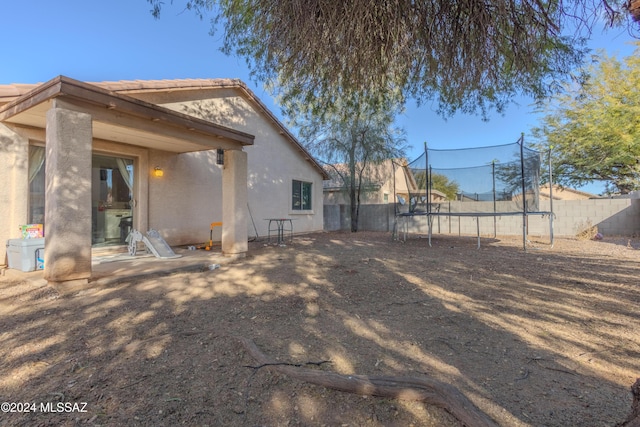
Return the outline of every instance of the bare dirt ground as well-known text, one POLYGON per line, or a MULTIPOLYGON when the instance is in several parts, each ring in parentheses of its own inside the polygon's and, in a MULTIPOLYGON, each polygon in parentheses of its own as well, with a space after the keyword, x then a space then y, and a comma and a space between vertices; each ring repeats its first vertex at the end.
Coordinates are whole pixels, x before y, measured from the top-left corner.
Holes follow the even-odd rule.
POLYGON ((264 242, 252 242, 248 258, 209 271, 152 277, 61 297, 52 288, 0 280, 0 402, 34 403, 29 413, 0 412, 0 426, 115 426, 456 426, 461 424, 445 410, 416 402, 355 395, 305 383, 258 365, 235 337, 251 338, 264 353, 282 363, 300 364, 310 369, 348 374, 429 377, 454 385, 479 408, 503 426, 615 426, 625 420, 631 409, 630 385, 640 376, 640 238, 606 238, 602 241, 558 239, 553 249, 539 241, 523 252, 520 238, 485 239, 478 250, 472 237, 435 236, 430 248, 425 238, 394 242, 387 233, 322 233, 296 237, 287 247, 264 246, 264 242))

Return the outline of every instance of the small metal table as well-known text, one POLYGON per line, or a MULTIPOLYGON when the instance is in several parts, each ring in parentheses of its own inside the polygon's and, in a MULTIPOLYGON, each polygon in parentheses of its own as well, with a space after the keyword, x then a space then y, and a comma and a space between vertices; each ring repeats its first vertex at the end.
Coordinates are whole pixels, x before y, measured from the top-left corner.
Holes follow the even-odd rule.
POLYGON ((293 236, 293 231, 292 220, 288 218, 269 218, 264 220, 269 221, 268 232, 268 243, 271 243, 271 233, 276 231, 277 237, 276 245, 284 246, 285 238, 285 233, 289 232, 289 240, 291 243, 293 236))

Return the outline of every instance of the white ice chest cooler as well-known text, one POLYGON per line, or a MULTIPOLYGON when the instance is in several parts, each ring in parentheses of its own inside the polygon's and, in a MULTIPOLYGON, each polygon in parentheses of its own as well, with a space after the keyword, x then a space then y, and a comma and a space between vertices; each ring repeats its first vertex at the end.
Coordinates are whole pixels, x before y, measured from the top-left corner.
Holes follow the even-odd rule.
POLYGON ((44 269, 44 238, 32 238, 30 239, 9 239, 7 245, 7 249, 8 267, 14 269, 20 270, 24 272, 28 272, 44 269))

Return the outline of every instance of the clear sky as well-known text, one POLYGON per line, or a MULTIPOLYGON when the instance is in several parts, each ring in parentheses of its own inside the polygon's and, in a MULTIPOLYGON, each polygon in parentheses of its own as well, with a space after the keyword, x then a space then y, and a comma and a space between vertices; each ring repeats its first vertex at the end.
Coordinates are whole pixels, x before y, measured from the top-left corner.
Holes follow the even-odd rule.
MULTIPOLYGON (((44 82, 60 75, 88 82, 95 81, 200 78, 241 78, 276 115, 280 116, 280 109, 262 86, 251 81, 244 59, 224 56, 219 50, 222 34, 209 35, 210 22, 199 20, 194 14, 166 1, 160 20, 153 19, 147 0, 111 0, 107 1, 67 0, 58 1, 44 0, 21 1, 3 0, 0 6, 0 19, 3 36, 0 64, 0 84, 44 82)), ((474 147, 515 142, 523 132, 526 138, 531 128, 537 125, 538 118, 533 112, 530 100, 520 99, 502 115, 493 115, 487 123, 477 116, 461 115, 445 120, 436 114, 433 107, 427 103, 419 108, 410 102, 404 115, 398 118, 398 124, 406 129, 409 144, 414 148, 407 153, 411 160, 419 155, 425 141, 433 148, 455 148, 474 147)), ((628 42, 633 39, 623 30, 618 29, 602 34, 596 32, 590 46, 594 49, 606 49, 610 55, 628 56, 633 50, 628 42)))

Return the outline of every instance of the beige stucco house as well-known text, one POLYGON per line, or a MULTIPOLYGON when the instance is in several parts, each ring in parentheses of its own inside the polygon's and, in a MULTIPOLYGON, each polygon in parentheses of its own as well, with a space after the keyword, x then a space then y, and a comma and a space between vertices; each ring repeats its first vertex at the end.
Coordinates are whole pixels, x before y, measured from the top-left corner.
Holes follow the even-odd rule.
MULTIPOLYGON (((296 139, 241 81, 228 79, 133 81, 87 83, 60 76, 42 84, 0 85, 0 242, 20 237, 19 225, 44 222, 45 234, 45 278, 54 285, 81 285, 91 279, 91 254, 106 247, 122 247, 130 227, 143 231, 155 228, 170 245, 198 244, 208 240, 211 222, 222 222, 213 238, 221 241, 222 253, 241 257, 248 249, 248 237, 267 234, 268 218, 293 218, 296 233, 322 230, 322 182, 329 177, 296 139)), ((0 247, 0 264, 6 263, 6 251, 4 243, 0 247)))
MULTIPOLYGON (((409 200, 410 196, 425 195, 425 189, 420 190, 415 178, 405 159, 389 159, 377 164, 369 164, 364 175, 363 189, 360 200, 361 204, 379 204, 396 203, 409 200)), ((349 204, 349 198, 339 174, 335 172, 336 169, 341 170, 345 169, 346 165, 340 164, 324 167, 332 179, 324 182, 324 204, 330 205, 349 204)), ((430 190, 431 203, 443 202, 447 198, 443 193, 437 190, 430 190)))
POLYGON ((540 187, 540 191, 539 195, 541 200, 549 200, 552 194, 553 200, 585 200, 599 198, 599 196, 594 195, 594 194, 567 187, 562 187, 556 184, 554 184, 550 192, 549 184, 545 184, 540 187))

